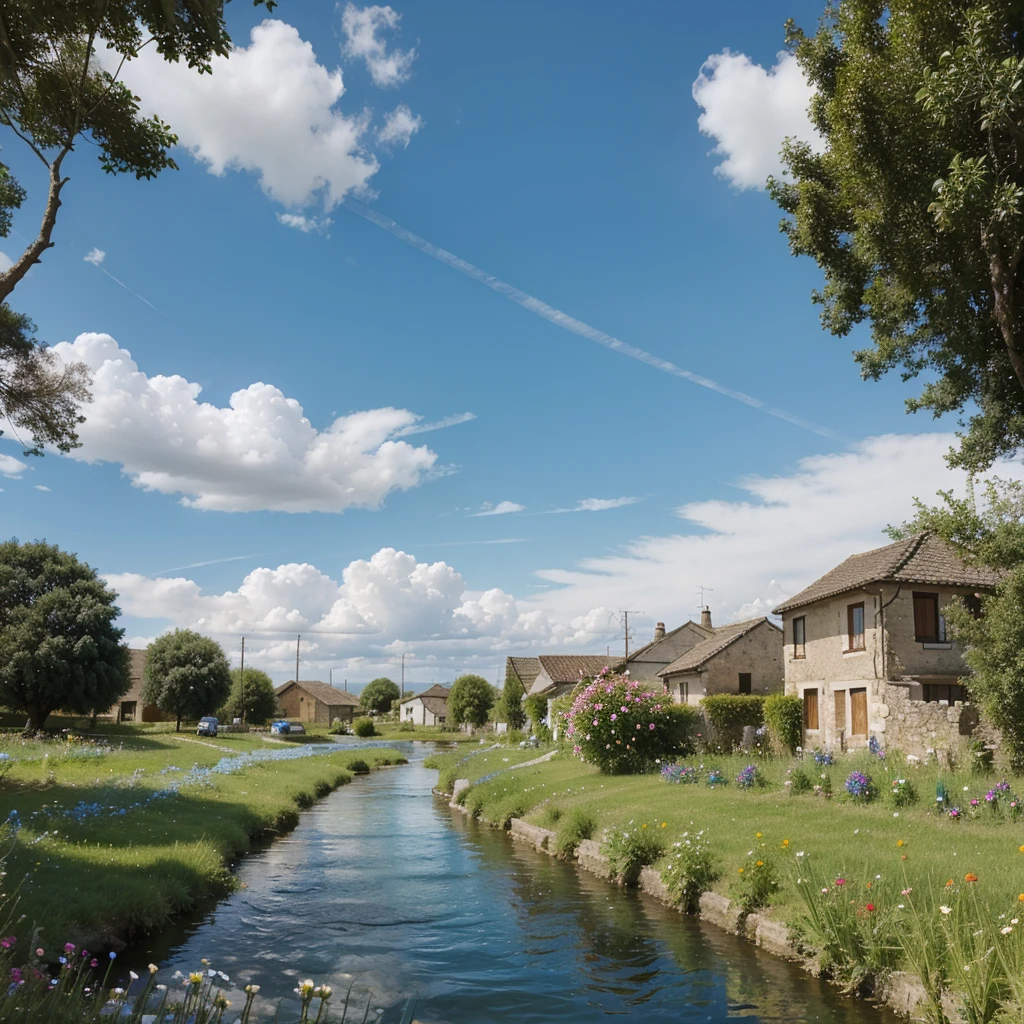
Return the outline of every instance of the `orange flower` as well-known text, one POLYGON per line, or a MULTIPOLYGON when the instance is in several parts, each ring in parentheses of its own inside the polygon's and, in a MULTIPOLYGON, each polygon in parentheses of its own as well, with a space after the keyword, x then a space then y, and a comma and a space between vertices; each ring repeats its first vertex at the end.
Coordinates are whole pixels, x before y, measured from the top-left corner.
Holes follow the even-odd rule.
POLYGON ((1018 899, 1019 901, 1024 902, 1024 893, 1020 893, 1022 894, 1019 894, 1018 899))
POLYGON ((872 882, 868 881, 866 884, 866 888, 870 889, 872 886, 872 882))
POLYGON ((965 876, 965 882, 972 883, 978 881, 978 876, 973 873, 967 873, 965 876))
POLYGON ((905 842, 903 839, 899 839, 896 844, 898 848, 902 848, 905 844, 905 842))
POLYGON ((754 866, 759 867, 763 866, 763 861, 759 860, 758 860, 754 866))
POLYGON ((904 854, 900 856, 902 860, 906 860, 908 855, 904 854))
POLYGON ((1018 852, 1023 853, 1024 853, 1024 845, 1022 845, 1018 848, 1018 852))
MULTIPOLYGON (((744 867, 743 869, 742 867, 738 869, 738 873, 742 874, 743 872, 744 874, 744 867)), ((1024 898, 1024 896, 1021 897, 1024 898)))
POLYGON ((789 846, 791 842, 787 839, 782 840, 782 847, 785 848, 789 846))
POLYGON ((954 885, 954 881, 951 877, 946 883, 946 887, 951 887, 954 885))

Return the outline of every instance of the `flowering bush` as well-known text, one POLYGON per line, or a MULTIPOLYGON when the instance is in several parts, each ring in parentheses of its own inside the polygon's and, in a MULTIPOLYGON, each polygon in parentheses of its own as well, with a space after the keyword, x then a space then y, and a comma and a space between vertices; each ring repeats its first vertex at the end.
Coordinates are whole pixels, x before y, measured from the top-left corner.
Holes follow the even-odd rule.
POLYGON ((737 785, 741 788, 746 789, 750 789, 767 785, 767 781, 756 764, 749 764, 740 771, 735 780, 737 785))
POLYGON ((773 859, 767 851, 767 845, 762 840, 749 852, 747 860, 738 870, 732 889, 732 893, 744 912, 749 913, 768 905, 772 897, 781 888, 777 869, 773 859))
POLYGON ((605 829, 601 845, 601 852, 608 857, 613 875, 621 879, 624 885, 636 885, 641 869, 657 860, 664 852, 665 842, 658 828, 650 827, 645 823, 636 826, 632 819, 626 827, 605 829))
POLYGON ((707 891, 721 875, 716 861, 711 852, 706 828, 694 833, 684 832, 680 840, 672 844, 667 863, 661 872, 661 880, 672 897, 686 913, 698 913, 700 896, 707 891))
POLYGON ((835 758, 829 751, 816 748, 812 754, 813 759, 818 766, 829 766, 835 763, 835 758))
POLYGON ((885 759, 885 753, 876 737, 873 734, 869 739, 869 752, 873 755, 881 759, 885 759))
POLYGON ((895 778, 891 779, 890 794, 892 805, 898 807, 905 807, 916 803, 918 796, 916 789, 910 779, 906 778, 895 778))
POLYGON ((662 779, 667 782, 672 783, 694 784, 699 782, 702 774, 698 768, 691 766, 671 764, 667 764, 662 767, 661 774, 662 779))
POLYGON ((716 768, 708 771, 706 778, 707 784, 712 787, 719 785, 726 785, 728 781, 724 773, 721 769, 716 768))
POLYGON ((845 788, 852 800, 868 803, 874 798, 875 794, 871 778, 863 773, 855 770, 848 777, 845 783, 845 788))
POLYGON ((564 714, 567 736, 573 743, 573 751, 583 761, 595 764, 606 773, 634 773, 646 770, 657 761, 670 755, 675 744, 674 729, 671 725, 666 696, 643 689, 638 682, 602 671, 594 680, 577 689, 570 710, 564 714))

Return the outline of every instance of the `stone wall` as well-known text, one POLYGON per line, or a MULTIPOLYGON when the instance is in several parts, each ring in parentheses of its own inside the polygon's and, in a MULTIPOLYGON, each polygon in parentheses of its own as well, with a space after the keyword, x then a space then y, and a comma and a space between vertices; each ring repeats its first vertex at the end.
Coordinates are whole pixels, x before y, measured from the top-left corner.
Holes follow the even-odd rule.
POLYGON ((878 721, 873 723, 883 746, 899 748, 905 753, 925 757, 933 753, 944 760, 951 753, 958 758, 975 735, 987 741, 994 739, 990 730, 982 729, 979 712, 975 706, 959 702, 949 705, 912 699, 908 687, 889 683, 884 687, 881 703, 877 706, 878 721))

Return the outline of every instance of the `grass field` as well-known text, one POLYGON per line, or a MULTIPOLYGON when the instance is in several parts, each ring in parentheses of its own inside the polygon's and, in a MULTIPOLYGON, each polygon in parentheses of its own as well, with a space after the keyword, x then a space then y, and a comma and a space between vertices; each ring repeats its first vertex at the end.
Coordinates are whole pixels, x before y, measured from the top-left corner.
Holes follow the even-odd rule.
MULTIPOLYGON (((790 795, 785 783, 796 762, 785 760, 758 762, 768 785, 744 791, 733 781, 750 758, 718 757, 704 767, 720 767, 728 784, 666 784, 659 775, 609 776, 563 752, 550 761, 511 772, 502 771, 537 751, 485 751, 459 764, 460 753, 435 755, 427 764, 439 768, 439 787, 449 792, 454 778, 468 778, 475 783, 465 794, 464 805, 485 821, 504 826, 511 817, 522 817, 550 828, 574 807, 586 811, 597 823, 594 838, 600 839, 603 830, 633 823, 658 832, 667 847, 683 833, 706 829, 723 875, 713 888, 729 896, 754 850, 770 856, 779 867, 782 884, 769 912, 786 920, 799 912, 800 898, 794 887, 795 854, 800 852, 824 875, 853 880, 863 887, 880 875, 901 885, 942 890, 950 879, 959 886, 968 874, 979 876, 978 890, 991 905, 1013 909, 1024 890, 1024 817, 1014 820, 992 811, 984 796, 1001 777, 966 773, 940 773, 951 800, 960 806, 964 817, 954 821, 934 800, 939 773, 937 767, 880 761, 867 755, 845 758, 829 768, 802 761, 801 766, 821 784, 820 775, 829 774, 836 795, 829 799, 808 795, 790 795), (883 792, 878 799, 863 806, 845 795, 843 783, 854 768, 867 772, 883 792), (919 797, 910 807, 895 807, 888 797, 887 778, 910 778, 919 797)), ((1013 790, 1024 795, 1024 779, 1009 779, 1013 790)))
POLYGON ((86 942, 94 948, 116 942, 135 931, 159 928, 175 914, 223 894, 234 885, 229 864, 258 838, 289 830, 297 823, 299 810, 353 777, 347 766, 360 759, 372 767, 400 761, 397 752, 380 749, 310 753, 310 749, 267 742, 253 734, 226 734, 210 739, 125 726, 79 742, 23 740, 16 736, 0 736, 0 751, 8 768, 0 783, 0 820, 11 813, 0 854, 7 853, 4 891, 16 894, 18 922, 13 931, 23 936, 40 927, 44 943, 86 942), (253 758, 288 758, 258 761, 253 758))

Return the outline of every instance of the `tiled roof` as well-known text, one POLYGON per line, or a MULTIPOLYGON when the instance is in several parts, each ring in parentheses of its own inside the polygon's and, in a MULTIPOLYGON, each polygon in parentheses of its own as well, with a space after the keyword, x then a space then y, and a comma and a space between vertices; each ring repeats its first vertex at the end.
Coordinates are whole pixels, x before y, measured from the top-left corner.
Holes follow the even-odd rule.
POLYGON ((447 716, 447 699, 436 697, 420 697, 422 703, 426 710, 436 717, 447 716))
POLYGON ((592 677, 614 662, 605 655, 598 656, 578 655, 543 655, 538 658, 541 667, 553 683, 576 683, 583 677, 592 677))
POLYGON ((291 686, 296 685, 310 696, 328 706, 358 706, 360 702, 357 696, 346 691, 339 690, 320 681, 301 680, 297 683, 293 680, 282 685, 275 691, 279 696, 291 686))
POLYGON ((658 673, 661 676, 696 670, 731 644, 766 622, 770 629, 778 631, 777 627, 764 617, 716 628, 713 635, 695 646, 658 673))
POLYGON ((940 585, 988 590, 994 588, 999 580, 999 574, 992 569, 967 563, 945 542, 931 534, 923 533, 885 546, 852 556, 806 588, 777 607, 774 614, 780 614, 802 606, 877 582, 889 582, 940 585))
POLYGON ((442 701, 446 701, 450 693, 450 689, 444 687, 439 684, 434 684, 428 689, 418 694, 405 698, 402 703, 407 703, 412 700, 418 698, 422 700, 425 698, 432 699, 436 698, 442 701))
MULTIPOLYGON (((655 653, 655 649, 660 645, 688 626, 692 627, 700 633, 706 636, 711 636, 715 630, 709 630, 697 623, 690 620, 669 632, 663 637, 653 640, 629 655, 629 662, 648 660, 648 655, 655 653)), ((626 663, 621 661, 617 664, 622 665, 626 663)), ((651 659, 657 661, 657 658, 651 659)))
POLYGON ((530 688, 540 671, 540 664, 538 658, 522 657, 507 657, 506 662, 506 679, 511 673, 520 683, 527 693, 530 688))

